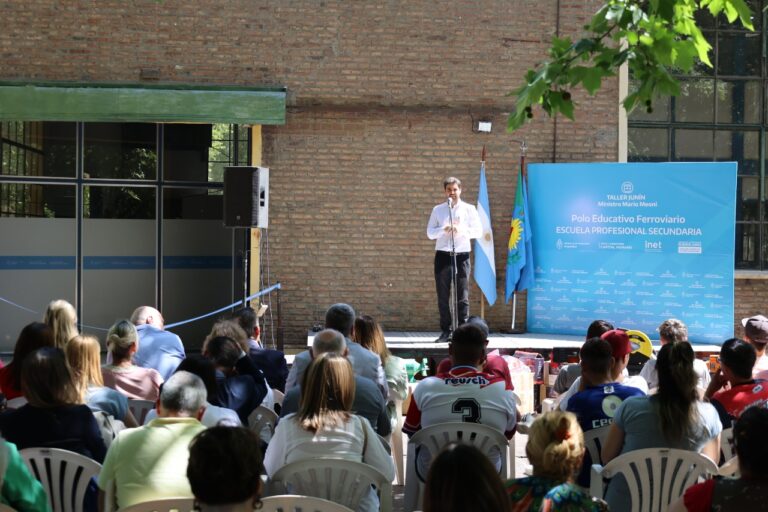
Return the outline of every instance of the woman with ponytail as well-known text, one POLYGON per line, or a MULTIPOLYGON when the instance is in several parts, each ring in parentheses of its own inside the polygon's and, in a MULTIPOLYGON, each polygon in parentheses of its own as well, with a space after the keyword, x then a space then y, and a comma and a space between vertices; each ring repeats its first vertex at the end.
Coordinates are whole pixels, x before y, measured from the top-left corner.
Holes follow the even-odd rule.
POLYGON ((533 467, 533 476, 509 480, 506 485, 511 504, 511 512, 533 512, 544 511, 573 512, 580 511, 595 512, 607 510, 604 503, 591 497, 574 484, 575 477, 580 468, 585 450, 582 431, 575 415, 569 412, 553 411, 542 415, 531 425, 526 450, 527 456, 533 467))
MULTIPOLYGON (((688 341, 663 345, 659 353, 656 365, 659 383, 658 391, 655 395, 629 398, 622 403, 616 411, 613 423, 602 449, 603 464, 624 453, 645 448, 674 448, 700 452, 715 461, 719 460, 721 423, 716 409, 710 404, 699 400, 696 387, 697 377, 693 367, 694 353, 688 341)), ((606 498, 612 510, 629 510, 631 506, 625 480, 618 476, 609 485, 606 498)))
POLYGON ((102 373, 104 385, 122 393, 130 399, 141 399, 154 401, 158 399, 160 386, 163 382, 163 378, 155 369, 139 367, 133 364, 132 358, 138 349, 139 342, 136 328, 129 320, 121 320, 114 324, 107 333, 107 347, 112 357, 112 364, 102 366, 102 373))

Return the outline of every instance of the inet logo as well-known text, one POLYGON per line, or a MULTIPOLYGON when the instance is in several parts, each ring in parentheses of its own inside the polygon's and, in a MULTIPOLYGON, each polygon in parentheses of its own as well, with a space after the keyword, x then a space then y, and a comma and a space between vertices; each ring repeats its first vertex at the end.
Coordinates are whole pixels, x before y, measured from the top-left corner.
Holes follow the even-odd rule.
POLYGON ((645 242, 644 240, 644 249, 648 252, 660 252, 662 249, 662 242, 660 241, 650 241, 646 240, 645 242))

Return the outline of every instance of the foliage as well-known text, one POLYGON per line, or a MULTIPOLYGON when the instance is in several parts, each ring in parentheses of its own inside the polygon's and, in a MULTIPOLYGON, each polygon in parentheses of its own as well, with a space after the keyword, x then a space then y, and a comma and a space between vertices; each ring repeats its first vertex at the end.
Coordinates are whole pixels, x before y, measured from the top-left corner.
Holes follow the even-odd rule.
POLYGON ((697 60, 712 68, 709 53, 711 46, 704 37, 694 17, 697 11, 706 10, 713 18, 723 14, 732 23, 738 19, 745 28, 754 30, 751 19, 752 14, 745 0, 608 0, 584 27, 588 35, 575 42, 567 37, 562 38, 554 37, 548 53, 549 59, 526 74, 525 84, 512 93, 517 96, 515 110, 509 117, 507 128, 511 131, 518 129, 529 119, 533 117, 532 106, 539 104, 548 115, 562 114, 570 119, 574 120, 574 104, 570 91, 573 87, 583 87, 592 96, 601 86, 603 78, 615 75, 620 66, 626 63, 633 78, 640 85, 623 100, 623 106, 629 112, 641 103, 651 112, 654 96, 679 94, 679 84, 672 74, 689 72, 697 60))

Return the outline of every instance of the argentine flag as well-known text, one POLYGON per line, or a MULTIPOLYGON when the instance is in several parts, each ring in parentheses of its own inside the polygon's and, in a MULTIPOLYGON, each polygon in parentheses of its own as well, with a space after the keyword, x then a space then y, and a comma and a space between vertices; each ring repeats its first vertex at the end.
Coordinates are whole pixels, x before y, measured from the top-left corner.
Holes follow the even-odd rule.
POLYGON ((485 173, 485 162, 481 163, 480 179, 477 208, 483 231, 481 237, 475 240, 474 278, 490 305, 494 304, 497 296, 495 263, 493 238, 491 226, 491 219, 485 173))

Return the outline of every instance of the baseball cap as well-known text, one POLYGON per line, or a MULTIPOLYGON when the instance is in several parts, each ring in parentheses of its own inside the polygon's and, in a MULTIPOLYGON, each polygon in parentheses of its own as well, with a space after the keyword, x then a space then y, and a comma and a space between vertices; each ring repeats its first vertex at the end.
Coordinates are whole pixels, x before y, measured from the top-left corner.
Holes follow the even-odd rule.
POLYGON ((626 331, 618 329, 613 329, 602 334, 600 338, 606 341, 611 345, 613 357, 616 358, 620 358, 632 352, 633 350, 629 337, 626 331))
POLYGON ((753 341, 768 342, 768 318, 762 315, 757 315, 755 316, 742 319, 742 324, 745 331, 745 335, 753 341))

